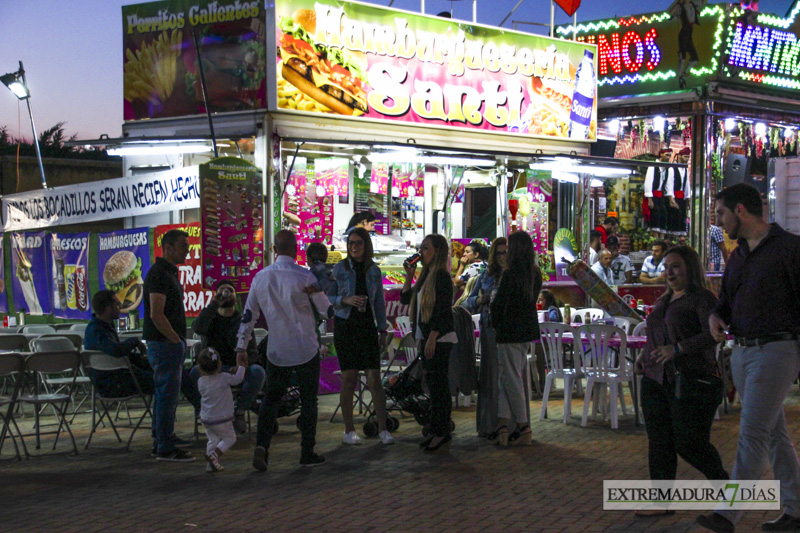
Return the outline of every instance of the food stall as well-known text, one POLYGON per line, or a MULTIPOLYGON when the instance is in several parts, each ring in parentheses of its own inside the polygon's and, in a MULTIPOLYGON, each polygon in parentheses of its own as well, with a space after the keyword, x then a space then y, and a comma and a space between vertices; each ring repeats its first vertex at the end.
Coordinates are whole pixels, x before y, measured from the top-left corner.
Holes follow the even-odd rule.
MULTIPOLYGON (((796 156, 800 106, 796 62, 800 7, 796 1, 785 17, 758 12, 757 2, 739 5, 715 4, 682 15, 680 5, 672 4, 673 11, 620 17, 559 27, 556 34, 598 45, 598 92, 599 100, 598 147, 614 158, 670 161, 686 165, 686 171, 668 181, 677 187, 653 187, 653 176, 642 172, 623 189, 621 183, 597 192, 595 212, 600 217, 612 210, 619 211, 626 246, 633 259, 652 239, 661 238, 695 247, 712 271, 709 228, 715 221, 713 209, 714 196, 719 189, 742 181, 756 186, 769 207, 770 184, 776 176, 776 163, 783 158, 796 156), (681 228, 663 227, 652 214, 652 207, 673 210, 677 207, 686 223, 681 228)), ((708 273, 713 285, 719 284, 720 271, 708 273)), ((736 245, 726 238, 726 245, 730 251, 736 245)))

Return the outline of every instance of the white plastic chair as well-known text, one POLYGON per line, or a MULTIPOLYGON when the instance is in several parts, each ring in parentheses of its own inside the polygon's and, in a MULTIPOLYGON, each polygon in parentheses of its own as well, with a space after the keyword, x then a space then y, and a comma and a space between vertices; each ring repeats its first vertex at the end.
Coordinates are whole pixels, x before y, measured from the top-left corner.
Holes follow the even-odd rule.
POLYGON ((406 335, 411 332, 410 318, 407 316, 401 316, 396 318, 395 322, 395 326, 402 338, 406 335))
MULTIPOLYGON (((623 330, 615 326, 595 324, 576 328, 576 334, 587 339, 588 349, 585 353, 581 349, 583 371, 586 376, 586 388, 581 426, 587 426, 589 406, 594 401, 593 415, 597 415, 598 401, 604 402, 604 394, 594 396, 594 384, 604 384, 608 386, 610 397, 610 408, 611 428, 618 429, 617 401, 618 397, 624 414, 627 414, 624 398, 621 392, 621 385, 630 382, 632 378, 628 365, 623 354, 627 349, 627 336, 623 330), (613 336, 620 336, 620 345, 618 350, 610 348, 609 342, 613 336)), ((581 342, 576 335, 575 343, 581 342)))
POLYGON ((584 319, 586 312, 590 312, 590 318, 592 322, 605 318, 605 313, 602 309, 596 308, 584 308, 582 309, 578 309, 573 312, 573 317, 579 314, 582 320, 584 319))
POLYGON ((564 383, 564 398, 565 404, 564 409, 563 422, 567 424, 571 415, 571 399, 573 387, 582 379, 583 374, 580 368, 575 369, 565 366, 564 343, 572 341, 565 341, 563 337, 565 333, 572 334, 574 339, 576 335, 573 328, 565 324, 548 322, 544 322, 539 325, 541 336, 541 343, 544 353, 547 366, 547 372, 543 394, 542 405, 539 421, 545 419, 548 399, 555 379, 562 379, 564 383))
POLYGON ((621 329, 625 330, 626 335, 630 335, 634 326, 634 322, 632 319, 624 317, 613 317, 613 324, 621 329))
POLYGON ((634 327, 631 336, 646 336, 647 334, 647 327, 646 322, 642 321, 634 327))

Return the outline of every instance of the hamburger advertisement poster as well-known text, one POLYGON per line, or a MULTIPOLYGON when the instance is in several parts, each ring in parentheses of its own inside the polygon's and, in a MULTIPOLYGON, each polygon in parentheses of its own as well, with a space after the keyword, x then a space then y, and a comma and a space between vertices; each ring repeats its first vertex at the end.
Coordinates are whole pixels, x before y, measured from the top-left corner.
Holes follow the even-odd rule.
POLYGON ((278 0, 275 4, 275 48, 268 53, 275 56, 277 91, 270 95, 270 109, 275 109, 363 120, 373 120, 516 135, 577 140, 596 140, 596 66, 592 56, 584 59, 584 52, 596 53, 596 46, 522 33, 351 2, 315 2, 311 0, 278 0), (582 127, 570 127, 571 115, 582 127))
POLYGON ((147 227, 127 230, 122 230, 98 234, 98 271, 101 288, 115 291, 117 299, 121 302, 121 313, 128 313, 137 309, 142 317, 144 313, 143 294, 143 281, 150 266, 150 250, 147 227))
POLYGON ((192 115, 206 113, 199 69, 202 62, 206 94, 211 113, 266 108, 266 54, 265 41, 266 27, 263 0, 168 0, 123 6, 124 102, 124 120, 131 120, 192 115))

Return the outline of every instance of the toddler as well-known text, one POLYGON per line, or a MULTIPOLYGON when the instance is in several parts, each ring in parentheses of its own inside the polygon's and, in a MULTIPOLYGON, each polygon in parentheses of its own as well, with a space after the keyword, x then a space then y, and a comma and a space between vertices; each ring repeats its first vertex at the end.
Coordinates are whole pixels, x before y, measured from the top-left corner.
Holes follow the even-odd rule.
POLYGON ((212 348, 207 348, 200 353, 197 360, 201 375, 198 381, 198 388, 201 395, 201 403, 200 418, 208 438, 207 450, 205 456, 208 463, 206 472, 217 472, 225 469, 219 462, 219 458, 226 451, 232 447, 236 440, 236 436, 233 425, 234 415, 234 409, 233 396, 230 387, 242 383, 246 368, 238 365, 236 375, 221 371, 222 363, 219 354, 212 348))
POLYGON ((332 281, 331 268, 326 264, 328 253, 326 246, 322 243, 315 242, 308 245, 306 252, 307 263, 311 271, 317 279, 317 289, 326 293, 332 281))

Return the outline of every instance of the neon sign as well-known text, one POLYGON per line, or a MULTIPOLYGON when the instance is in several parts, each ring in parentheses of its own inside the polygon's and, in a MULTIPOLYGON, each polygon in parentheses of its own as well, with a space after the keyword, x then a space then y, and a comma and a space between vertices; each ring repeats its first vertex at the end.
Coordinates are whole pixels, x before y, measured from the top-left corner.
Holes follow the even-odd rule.
POLYGON ((655 28, 650 28, 643 37, 633 30, 628 31, 620 40, 620 33, 614 33, 608 36, 602 34, 598 36, 579 36, 577 40, 598 45, 598 69, 601 76, 609 75, 609 67, 614 74, 621 74, 623 65, 628 72, 635 73, 639 71, 645 63, 644 59, 646 50, 649 57, 646 63, 647 70, 651 71, 658 66, 661 60, 661 51, 655 41, 658 35, 655 28), (634 50, 634 55, 631 54, 631 46, 634 50))
POLYGON ((790 32, 750 25, 746 27, 741 21, 735 25, 734 35, 729 54, 728 64, 733 66, 793 76, 800 74, 800 65, 798 65, 798 57, 800 53, 800 44, 795 34, 790 32))

